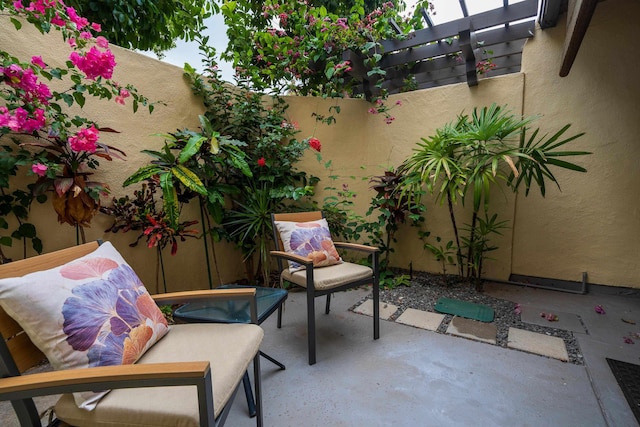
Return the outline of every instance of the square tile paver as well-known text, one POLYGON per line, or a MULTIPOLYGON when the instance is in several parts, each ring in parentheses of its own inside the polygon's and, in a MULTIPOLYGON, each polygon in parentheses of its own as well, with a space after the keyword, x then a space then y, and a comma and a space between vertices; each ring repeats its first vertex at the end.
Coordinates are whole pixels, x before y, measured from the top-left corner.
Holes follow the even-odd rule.
POLYGON ((492 344, 496 344, 497 329, 495 324, 477 321, 455 316, 451 321, 447 329, 447 333, 455 336, 459 336, 492 344))
POLYGON ((411 308, 407 308, 396 320, 396 322, 432 331, 436 331, 440 325, 445 316, 442 314, 419 310, 411 308))
POLYGON ((565 361, 568 361, 568 355, 565 344, 563 339, 516 328, 509 328, 508 341, 508 347, 565 361))
MULTIPOLYGON (((380 318, 384 320, 388 320, 398 309, 398 307, 392 304, 390 304, 380 301, 380 318)), ((358 306, 354 308, 354 312, 365 315, 373 316, 373 299, 368 299, 358 306)))

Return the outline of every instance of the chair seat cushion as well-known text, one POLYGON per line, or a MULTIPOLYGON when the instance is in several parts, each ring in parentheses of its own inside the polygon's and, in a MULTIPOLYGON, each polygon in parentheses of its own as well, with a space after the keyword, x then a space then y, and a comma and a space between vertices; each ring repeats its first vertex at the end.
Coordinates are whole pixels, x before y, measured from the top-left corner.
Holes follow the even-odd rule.
MULTIPOLYGON (((209 361, 212 373, 214 402, 214 410, 216 419, 230 399, 253 358, 257 353, 264 334, 260 326, 249 324, 182 324, 172 326, 172 331, 147 351, 137 364, 161 363, 183 361, 209 361)), ((196 386, 176 386, 127 389, 114 389, 101 400, 92 412, 76 407, 72 395, 63 395, 56 405, 55 410, 60 419, 74 426, 112 427, 116 426, 199 427, 199 417, 196 386)))
MULTIPOLYGON (((336 288, 351 282, 373 278, 373 270, 369 267, 353 263, 344 262, 341 264, 319 268, 313 270, 315 290, 326 290, 336 288)), ((306 270, 302 270, 291 272, 286 268, 282 273, 282 278, 299 286, 306 287, 306 270)))

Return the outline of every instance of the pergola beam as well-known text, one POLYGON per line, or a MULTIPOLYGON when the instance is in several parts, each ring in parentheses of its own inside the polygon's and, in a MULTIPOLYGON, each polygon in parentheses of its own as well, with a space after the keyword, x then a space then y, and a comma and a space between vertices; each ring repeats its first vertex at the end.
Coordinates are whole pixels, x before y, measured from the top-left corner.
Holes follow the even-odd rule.
POLYGON ((567 33, 564 45, 563 60, 559 74, 562 78, 568 75, 574 62, 580 47, 595 11, 598 0, 575 0, 570 2, 569 9, 569 15, 567 21, 567 33))

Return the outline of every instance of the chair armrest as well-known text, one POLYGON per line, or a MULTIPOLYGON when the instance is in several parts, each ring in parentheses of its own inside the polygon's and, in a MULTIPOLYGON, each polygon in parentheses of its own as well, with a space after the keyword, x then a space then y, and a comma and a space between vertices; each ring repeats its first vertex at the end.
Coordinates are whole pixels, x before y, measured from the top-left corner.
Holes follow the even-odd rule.
POLYGON ((235 288, 233 289, 223 289, 203 290, 176 292, 152 295, 152 297, 157 305, 163 305, 182 304, 192 302, 207 300, 222 300, 245 299, 250 300, 255 297, 256 291, 254 288, 235 288))
POLYGON ((210 365, 208 361, 189 362, 125 365, 87 368, 40 373, 10 377, 0 379, 0 401, 15 400, 39 396, 86 391, 143 387, 190 385, 199 385, 211 377, 210 365))
POLYGON ((296 262, 305 266, 309 265, 313 265, 313 260, 309 258, 286 252, 282 251, 270 251, 270 255, 277 257, 282 258, 296 262))
POLYGON ((371 246, 361 244, 345 242, 334 242, 334 246, 337 248, 349 249, 371 253, 379 252, 380 250, 379 248, 371 246))

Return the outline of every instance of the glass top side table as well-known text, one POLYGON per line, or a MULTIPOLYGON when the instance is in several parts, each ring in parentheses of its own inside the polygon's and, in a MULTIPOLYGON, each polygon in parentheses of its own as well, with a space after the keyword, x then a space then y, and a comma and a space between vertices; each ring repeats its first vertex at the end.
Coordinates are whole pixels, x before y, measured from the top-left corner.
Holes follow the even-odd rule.
MULTIPOLYGON (((186 304, 174 311, 174 319, 188 323, 251 323, 249 303, 245 301, 212 301, 195 302, 186 304)), ((277 308, 278 312, 277 327, 281 329, 282 305, 289 295, 285 289, 236 285, 223 285, 217 289, 250 288, 256 288, 257 323, 261 325, 277 308)), ((243 383, 249 409, 250 416, 256 416, 255 404, 248 374, 244 374, 243 383)), ((259 354, 282 369, 286 369, 285 365, 260 350, 259 354)))
MULTIPOLYGON (((214 300, 189 303, 175 310, 174 317, 180 320, 191 323, 198 322, 221 323, 250 323, 250 318, 249 303, 246 301, 212 301, 214 300)), ((262 323, 278 308, 278 327, 281 328, 281 308, 288 295, 287 290, 276 288, 256 287, 237 285, 223 285, 217 289, 248 288, 255 288, 257 308, 258 324, 262 323)))

